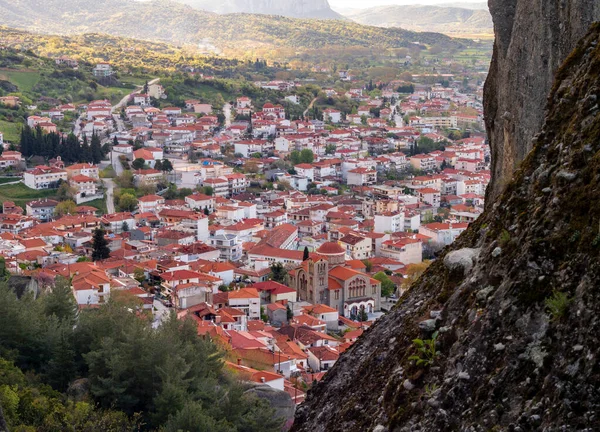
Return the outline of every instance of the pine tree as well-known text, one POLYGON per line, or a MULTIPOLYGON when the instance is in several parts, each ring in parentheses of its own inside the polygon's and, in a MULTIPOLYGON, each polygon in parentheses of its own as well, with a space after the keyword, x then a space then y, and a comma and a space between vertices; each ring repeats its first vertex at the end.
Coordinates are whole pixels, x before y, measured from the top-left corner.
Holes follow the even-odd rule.
POLYGON ((48 362, 46 375, 49 383, 54 389, 64 392, 68 387, 71 380, 75 377, 76 373, 75 352, 69 328, 65 327, 61 332, 57 342, 53 349, 51 360, 48 362))
POLYGON ((100 261, 106 259, 110 257, 110 250, 108 246, 108 242, 105 238, 105 234, 104 230, 100 229, 96 229, 94 232, 93 241, 93 246, 92 259, 95 261, 100 261))
POLYGON ((78 308, 72 293, 70 283, 68 279, 61 276, 57 276, 54 282, 54 286, 51 293, 47 294, 43 299, 44 311, 45 315, 50 316, 55 315, 60 322, 66 323, 69 325, 74 325, 78 315, 78 308))
POLYGON ((303 261, 304 261, 308 260, 310 255, 309 254, 309 250, 307 246, 304 249, 303 257, 303 261))

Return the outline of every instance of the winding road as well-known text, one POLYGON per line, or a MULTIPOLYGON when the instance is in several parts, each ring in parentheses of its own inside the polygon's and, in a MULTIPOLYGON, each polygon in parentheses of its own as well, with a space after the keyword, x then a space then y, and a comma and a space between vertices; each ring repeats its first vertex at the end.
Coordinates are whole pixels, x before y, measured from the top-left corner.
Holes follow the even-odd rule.
POLYGON ((319 98, 315 97, 310 103, 306 110, 304 111, 303 116, 304 117, 306 117, 308 113, 312 108, 314 104, 317 100, 319 98))
MULTIPOLYGON (((118 111, 118 110, 127 105, 128 102, 131 97, 132 96, 136 94, 140 94, 144 87, 145 86, 138 86, 138 88, 132 92, 122 98, 116 105, 112 107, 112 112, 118 111)), ((161 78, 156 78, 148 82, 148 85, 151 85, 157 83, 160 79, 161 78)))

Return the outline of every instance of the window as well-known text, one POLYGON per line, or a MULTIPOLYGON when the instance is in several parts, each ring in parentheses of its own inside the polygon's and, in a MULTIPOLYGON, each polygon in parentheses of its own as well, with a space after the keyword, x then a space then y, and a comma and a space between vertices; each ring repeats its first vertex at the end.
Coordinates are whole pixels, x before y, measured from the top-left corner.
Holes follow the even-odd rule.
POLYGON ((340 298, 340 290, 335 290, 335 300, 339 300, 340 298))

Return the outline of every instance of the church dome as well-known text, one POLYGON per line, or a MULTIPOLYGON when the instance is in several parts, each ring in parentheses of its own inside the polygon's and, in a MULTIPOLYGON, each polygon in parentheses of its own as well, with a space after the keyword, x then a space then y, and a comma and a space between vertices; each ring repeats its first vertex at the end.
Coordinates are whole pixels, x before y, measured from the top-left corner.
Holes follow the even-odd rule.
POLYGON ((334 242, 326 242, 317 249, 317 253, 323 255, 336 255, 345 254, 345 251, 338 243, 334 242))

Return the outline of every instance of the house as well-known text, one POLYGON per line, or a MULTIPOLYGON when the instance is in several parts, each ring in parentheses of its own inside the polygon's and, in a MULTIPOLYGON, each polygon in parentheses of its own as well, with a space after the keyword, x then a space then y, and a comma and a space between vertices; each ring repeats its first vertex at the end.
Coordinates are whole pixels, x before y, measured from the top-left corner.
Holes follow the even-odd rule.
POLYGON ((314 181, 315 177, 315 168, 314 166, 310 164, 302 163, 303 164, 298 164, 294 166, 294 170, 296 171, 298 175, 305 177, 306 177, 312 182, 314 181))
POLYGON ((346 249, 346 255, 354 259, 361 260, 366 259, 372 256, 373 252, 371 239, 352 234, 348 234, 339 239, 339 243, 342 247, 346 249))
POLYGON ((86 176, 95 179, 99 179, 99 167, 91 163, 78 163, 80 164, 75 164, 64 168, 69 178, 71 178, 75 176, 80 175, 86 176))
POLYGON ((374 223, 374 231, 378 233, 395 232, 404 231, 404 224, 405 216, 403 212, 396 211, 394 212, 390 212, 375 214, 374 223))
POLYGON ((76 300, 79 306, 95 306, 103 304, 107 302, 111 292, 111 279, 105 272, 95 265, 89 265, 84 267, 73 276, 72 283, 72 289, 76 300))
POLYGON ((271 303, 266 306, 266 313, 268 317, 271 324, 275 326, 279 326, 287 324, 288 320, 287 315, 287 307, 281 303, 271 303))
POLYGON ((326 122, 330 122, 336 124, 341 122, 341 111, 340 111, 333 109, 325 109, 323 113, 323 120, 326 122))
POLYGON ((107 214, 100 219, 102 223, 106 228, 115 233, 122 233, 124 224, 125 224, 130 228, 134 227, 136 223, 135 219, 130 212, 124 212, 120 213, 107 214))
POLYGON ((390 258, 405 264, 413 264, 422 262, 422 244, 421 240, 414 238, 404 238, 402 239, 395 239, 384 241, 381 248, 380 253, 381 257, 390 258))
MULTIPOLYGON (((0 169, 12 167, 18 167, 25 166, 25 160, 20 152, 16 151, 4 151, 0 156, 0 169)), ((0 133, 0 147, 3 145, 2 140, 2 133, 0 133)))
POLYGON ((60 181, 66 181, 68 176, 66 171, 61 169, 45 166, 38 166, 33 169, 25 172, 23 176, 23 181, 26 186, 33 189, 45 189, 58 188, 60 181))
POLYGON ((221 197, 226 197, 229 193, 229 181, 225 178, 208 178, 203 181, 203 186, 208 186, 212 188, 214 196, 221 197))
POLYGON ((313 316, 325 322, 328 330, 338 330, 339 312, 335 309, 323 304, 314 304, 316 305, 305 306, 303 309, 306 314, 313 316))
POLYGON ((74 175, 69 181, 70 185, 77 190, 76 199, 79 202, 80 199, 96 195, 96 179, 82 175, 74 175))
POLYGON ((93 75, 96 77, 107 77, 111 76, 115 73, 112 68, 112 66, 108 63, 98 63, 93 69, 93 75))
POLYGON ((217 278, 206 277, 209 275, 204 275, 201 273, 189 270, 175 270, 177 271, 165 272, 160 276, 163 282, 162 286, 170 293, 175 291, 175 289, 181 286, 187 287, 192 286, 188 284, 200 284, 201 281, 213 283, 219 283, 217 278))
POLYGON ((236 103, 236 109, 252 108, 252 102, 250 98, 244 96, 242 97, 237 98, 236 103))
POLYGON ((273 281, 266 281, 264 282, 256 283, 252 285, 260 294, 263 300, 268 303, 276 303, 281 302, 285 303, 292 302, 296 302, 297 298, 296 292, 294 289, 280 283, 273 281))
POLYGON ((141 107, 150 106, 151 102, 150 97, 148 94, 134 94, 132 97, 132 101, 134 105, 143 106, 141 107))
POLYGON ((339 358, 339 352, 336 350, 328 346, 322 346, 318 347, 313 347, 308 349, 307 352, 309 356, 308 359, 308 364, 312 369, 314 371, 326 371, 330 369, 336 363, 339 358))
POLYGON ((419 200, 423 203, 430 205, 435 208, 438 208, 440 205, 441 195, 440 191, 432 188, 423 188, 418 190, 419 200))
POLYGON ((58 205, 58 201, 53 200, 49 199, 43 199, 39 200, 31 201, 26 204, 26 209, 27 215, 31 216, 43 222, 49 222, 53 218, 56 206, 58 205))
POLYGON ((435 157, 425 154, 418 154, 420 155, 411 156, 409 159, 411 164, 415 169, 425 171, 432 171, 437 167, 437 163, 435 157))
POLYGON ((148 85, 148 95, 151 97, 155 99, 161 99, 164 94, 164 88, 159 84, 155 83, 148 85))
POLYGON ((110 102, 106 100, 100 101, 94 101, 89 103, 87 109, 87 120, 90 121, 96 118, 103 118, 110 117, 112 112, 112 106, 110 102))
POLYGON ((265 229, 271 229, 283 224, 287 224, 287 215, 286 211, 282 210, 277 210, 272 212, 263 214, 265 221, 265 229))
POLYGON ((243 288, 236 291, 227 292, 228 304, 229 306, 243 311, 250 320, 257 320, 261 318, 260 301, 260 297, 257 290, 253 288, 243 288))
POLYGON ((151 212, 156 212, 161 210, 165 203, 165 199, 158 195, 149 195, 138 198, 138 209, 140 213, 151 212))
POLYGON ((164 156, 162 149, 147 147, 134 151, 133 156, 133 160, 139 159, 143 159, 150 168, 154 168, 155 164, 157 160, 162 160, 164 156))
POLYGON ((184 198, 187 204, 191 209, 197 209, 199 210, 208 209, 208 211, 212 213, 214 209, 215 203, 215 198, 204 194, 196 193, 197 194, 190 195, 184 198))
POLYGON ((159 182, 164 178, 164 172, 153 169, 141 169, 134 172, 134 181, 136 185, 145 184, 155 184, 159 182))
POLYGON ((242 249, 242 244, 237 235, 233 234, 216 234, 209 237, 211 246, 219 250, 220 252, 220 259, 228 261, 239 261, 242 257, 243 247, 242 249))
POLYGON ((377 171, 362 167, 360 168, 356 168, 348 171, 348 175, 347 180, 348 185, 355 185, 359 186, 368 185, 374 185, 377 181, 377 171))
POLYGON ((167 229, 159 232, 155 235, 155 239, 159 247, 160 246, 173 245, 173 244, 180 245, 188 245, 193 244, 196 240, 194 233, 180 231, 170 230, 167 229))
POLYGON ((459 235, 467 229, 469 224, 467 223, 432 223, 423 225, 419 229, 419 233, 431 238, 433 242, 443 245, 449 245, 453 243, 459 235))

